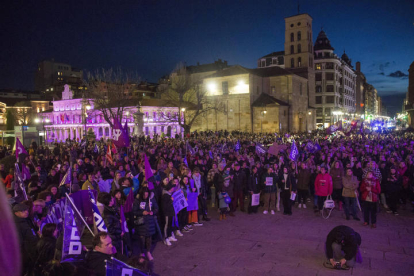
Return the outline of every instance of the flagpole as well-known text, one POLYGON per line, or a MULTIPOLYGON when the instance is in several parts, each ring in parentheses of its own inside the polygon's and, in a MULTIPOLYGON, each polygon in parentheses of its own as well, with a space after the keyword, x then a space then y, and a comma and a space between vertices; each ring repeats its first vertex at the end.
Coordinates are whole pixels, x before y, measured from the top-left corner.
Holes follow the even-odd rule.
POLYGON ((69 193, 65 193, 67 198, 70 202, 72 206, 85 225, 88 229, 94 238, 95 236, 95 235, 86 222, 83 217, 80 213, 78 209, 76 207, 72 200, 68 194, 69 193))

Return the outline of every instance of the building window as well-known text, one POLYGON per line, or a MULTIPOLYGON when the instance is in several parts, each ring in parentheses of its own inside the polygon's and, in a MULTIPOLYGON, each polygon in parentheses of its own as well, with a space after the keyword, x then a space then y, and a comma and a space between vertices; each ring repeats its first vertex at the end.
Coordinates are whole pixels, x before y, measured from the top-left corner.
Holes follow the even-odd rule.
POLYGON ((322 108, 318 108, 317 110, 316 108, 316 116, 320 117, 323 116, 323 109, 322 108))
POLYGON ((294 68, 294 58, 291 58, 291 68, 294 68))
POLYGON ((294 33, 291 33, 290 36, 290 41, 293 42, 294 42, 294 33))
POLYGON ((290 54, 294 54, 294 45, 291 45, 290 48, 290 54))
POLYGON ((334 86, 332 85, 327 85, 326 88, 326 92, 334 92, 334 86))
POLYGON ((331 108, 325 108, 325 116, 331 116, 331 108))
POLYGON ((299 57, 298 60, 298 67, 301 67, 301 57, 299 57))
POLYGON ((322 74, 320 73, 316 73, 315 76, 315 81, 321 81, 322 79, 322 74))
POLYGON ((326 96, 326 103, 330 103, 330 104, 335 102, 335 97, 333 96, 326 96))
POLYGON ((318 85, 317 87, 316 85, 316 93, 321 93, 322 91, 322 87, 318 85))
POLYGON ((321 64, 315 64, 315 69, 317 70, 321 70, 321 64))
POLYGON ((109 137, 109 129, 107 126, 105 129, 105 136, 108 137, 109 137))
POLYGON ((145 127, 145 135, 149 135, 149 127, 145 127))
POLYGON ((329 80, 334 80, 334 74, 332 73, 326 73, 326 79, 329 80))
POLYGON ((155 125, 153 131, 155 135, 157 132, 157 127, 155 125))
POLYGON ((297 49, 298 47, 298 53, 301 53, 301 44, 298 44, 297 49))
POLYGON ((315 99, 315 103, 318 104, 322 104, 322 96, 316 96, 315 99))
POLYGON ((228 82, 226 81, 224 82, 222 82, 222 87, 223 95, 227 95, 229 94, 228 87, 228 82))
POLYGON ((297 40, 300 41, 301 39, 301 33, 302 32, 298 31, 297 36, 297 40))
POLYGON ((265 67, 265 60, 262 60, 261 63, 261 67, 265 67))
POLYGON ((101 126, 99 129, 99 136, 102 137, 103 135, 103 129, 101 126))
POLYGON ((161 133, 164 133, 164 126, 161 126, 161 133))

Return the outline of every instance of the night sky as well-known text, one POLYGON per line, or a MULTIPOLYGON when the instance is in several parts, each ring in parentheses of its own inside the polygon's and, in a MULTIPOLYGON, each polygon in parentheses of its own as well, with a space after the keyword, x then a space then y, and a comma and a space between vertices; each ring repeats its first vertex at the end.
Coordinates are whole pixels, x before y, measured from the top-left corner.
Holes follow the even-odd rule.
POLYGON ((127 71, 137 72, 143 80, 156 82, 158 78, 172 71, 180 61, 192 66, 197 63, 210 63, 219 58, 253 69, 258 58, 271 52, 284 50, 284 18, 297 14, 297 3, 300 2, 300 12, 310 14, 313 19, 313 35, 315 40, 322 26, 337 54, 342 55, 344 49, 353 62, 362 61, 362 70, 370 83, 376 87, 380 95, 406 94, 408 83, 408 67, 414 60, 414 0, 386 0, 368 1, 364 0, 334 1, 259 1, 194 1, 157 1, 153 0, 117 1, 89 1, 7 1, 1 8, 0 88, 34 90, 33 75, 39 61, 52 58, 87 71, 103 68, 120 67, 127 71))

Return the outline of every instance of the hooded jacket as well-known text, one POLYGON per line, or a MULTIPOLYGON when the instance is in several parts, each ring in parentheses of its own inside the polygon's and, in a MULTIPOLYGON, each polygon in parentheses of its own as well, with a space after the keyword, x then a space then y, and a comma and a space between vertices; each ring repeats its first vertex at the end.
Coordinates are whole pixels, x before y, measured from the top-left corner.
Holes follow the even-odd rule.
POLYGON ((317 175, 315 182, 315 194, 318 196, 327 196, 332 194, 333 188, 332 181, 332 177, 327 173, 323 174, 321 173, 317 175))

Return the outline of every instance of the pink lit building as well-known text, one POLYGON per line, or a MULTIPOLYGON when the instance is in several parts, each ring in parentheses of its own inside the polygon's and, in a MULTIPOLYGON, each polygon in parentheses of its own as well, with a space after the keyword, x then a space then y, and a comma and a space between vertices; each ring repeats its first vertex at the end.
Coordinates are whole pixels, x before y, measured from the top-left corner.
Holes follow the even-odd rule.
MULTIPOLYGON (((96 135, 96 139, 105 139, 112 138, 112 130, 109 124, 105 121, 101 112, 94 109, 93 103, 89 106, 88 102, 83 99, 73 99, 73 93, 66 84, 62 95, 62 100, 58 101, 53 101, 53 111, 40 113, 39 114, 41 122, 44 126, 47 141, 52 142, 56 141, 61 142, 66 140, 67 138, 78 141, 83 138, 84 133, 92 129, 96 135), (87 115, 85 123, 85 114, 87 115)), ((134 115, 139 109, 133 106, 125 108, 123 118, 121 122, 123 126, 127 122, 130 134, 146 135, 152 137, 156 132, 159 136, 163 133, 172 137, 177 134, 182 135, 183 131, 179 125, 178 121, 179 111, 178 107, 168 107, 158 106, 161 102, 156 99, 145 99, 141 101, 140 110, 142 114, 142 129, 140 130, 134 119, 134 115)))

